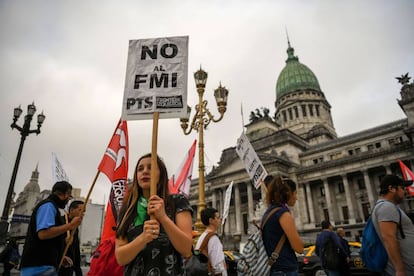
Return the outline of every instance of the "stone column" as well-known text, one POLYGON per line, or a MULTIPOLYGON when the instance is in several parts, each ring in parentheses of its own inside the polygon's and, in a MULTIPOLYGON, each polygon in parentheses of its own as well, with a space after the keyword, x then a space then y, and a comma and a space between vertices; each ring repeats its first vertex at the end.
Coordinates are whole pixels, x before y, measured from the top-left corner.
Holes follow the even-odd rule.
POLYGON ((329 219, 331 223, 335 220, 333 206, 332 202, 331 195, 327 178, 324 178, 322 179, 323 183, 325 192, 325 196, 327 204, 328 211, 329 217, 329 219))
POLYGON ((387 166, 385 166, 386 174, 392 174, 391 166, 389 165, 387 166))
POLYGON ((248 219, 249 223, 254 217, 254 207, 253 194, 253 190, 252 192, 253 187, 252 187, 251 183, 245 183, 243 184, 247 185, 247 189, 248 207, 248 219))
POLYGON ((295 181, 297 184, 297 201, 295 205, 292 209, 293 209, 293 214, 295 221, 295 223, 298 229, 302 229, 304 223, 308 223, 309 219, 309 216, 307 210, 307 206, 305 198, 306 198, 305 194, 305 190, 303 185, 298 183, 295 181))
POLYGON ((376 198, 374 195, 375 192, 376 194, 376 189, 373 189, 370 179, 369 174, 368 176, 368 172, 366 169, 362 171, 363 173, 365 185, 367 190, 368 198, 371 210, 372 210, 373 207, 375 203, 376 198))
POLYGON ((309 215, 309 219, 311 224, 315 224, 315 219, 314 206, 312 194, 310 184, 309 182, 308 182, 304 184, 305 186, 306 194, 307 204, 309 215))
POLYGON ((348 179, 346 174, 342 174, 344 175, 341 175, 345 191, 347 206, 348 204, 349 219, 349 223, 351 224, 355 224, 356 222, 355 213, 355 209, 354 200, 353 200, 355 196, 352 192, 349 185, 348 179))
POLYGON ((266 199, 266 191, 264 185, 260 185, 261 194, 261 198, 264 203, 266 199))
POLYGON ((241 229, 242 229, 241 225, 242 221, 241 214, 240 209, 241 211, 241 201, 240 196, 239 183, 235 183, 234 185, 233 183, 234 193, 235 212, 236 224, 236 232, 235 234, 241 235, 241 229))
POLYGON ((215 189, 215 193, 218 200, 216 200, 217 204, 216 202, 216 209, 220 212, 218 213, 223 214, 223 209, 222 207, 224 203, 223 202, 221 189, 219 188, 217 189, 215 189))
POLYGON ((212 208, 214 208, 218 210, 217 205, 217 191, 215 188, 212 193, 212 208))

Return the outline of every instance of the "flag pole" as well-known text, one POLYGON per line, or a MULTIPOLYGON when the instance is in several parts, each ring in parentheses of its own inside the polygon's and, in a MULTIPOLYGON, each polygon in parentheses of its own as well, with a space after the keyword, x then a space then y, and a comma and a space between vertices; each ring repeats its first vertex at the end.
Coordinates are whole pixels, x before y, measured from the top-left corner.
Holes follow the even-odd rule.
POLYGON ((222 239, 223 240, 225 236, 225 225, 227 221, 227 218, 225 218, 224 221, 221 226, 222 226, 221 240, 222 239))
MULTIPOLYGON (((65 256, 67 252, 70 245, 72 244, 74 236, 76 229, 73 230, 72 229, 69 238, 66 243, 65 249, 64 249, 62 257, 59 264, 58 269, 59 270, 63 262, 65 256)), ((100 172, 99 170, 98 170, 91 186, 88 193, 84 203, 81 210, 81 214, 83 215, 86 209, 86 205, 89 200, 90 196, 95 185, 100 172)))
MULTIPOLYGON (((157 159, 157 146, 158 128, 159 112, 154 112, 153 115, 153 123, 152 142, 151 163, 151 173, 150 192, 150 196, 155 195, 156 193, 157 188, 156 177, 156 168, 158 168, 157 159)), ((151 216, 151 220, 155 217, 151 216)))
POLYGON ((245 132, 244 129, 245 124, 244 123, 244 117, 242 103, 241 104, 241 112, 242 126, 242 132, 244 133, 245 132))

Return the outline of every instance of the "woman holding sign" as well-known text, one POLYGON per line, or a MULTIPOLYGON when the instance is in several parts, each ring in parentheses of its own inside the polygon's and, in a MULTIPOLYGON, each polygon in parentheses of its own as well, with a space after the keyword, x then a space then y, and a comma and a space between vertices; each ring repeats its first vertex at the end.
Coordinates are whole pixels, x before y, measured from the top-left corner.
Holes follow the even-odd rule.
POLYGON ((151 154, 146 154, 139 159, 134 172, 132 187, 124 199, 124 204, 121 210, 116 235, 115 255, 119 264, 125 266, 125 275, 182 275, 182 256, 187 257, 191 255, 192 239, 192 210, 187 198, 180 194, 170 195, 168 189, 168 176, 166 167, 163 161, 157 156, 157 168, 151 168, 151 154), (156 169, 155 175, 157 186, 155 195, 150 195, 151 169, 156 169))

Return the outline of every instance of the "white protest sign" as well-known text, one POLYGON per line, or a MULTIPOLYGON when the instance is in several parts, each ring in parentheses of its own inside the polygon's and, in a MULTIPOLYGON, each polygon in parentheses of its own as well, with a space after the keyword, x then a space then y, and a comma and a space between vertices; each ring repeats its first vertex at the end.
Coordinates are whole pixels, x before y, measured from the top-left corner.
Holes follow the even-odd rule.
POLYGON ((231 183, 226 190, 224 205, 224 208, 222 218, 222 225, 224 224, 226 219, 227 219, 229 211, 231 198, 232 193, 233 181, 231 183))
POLYGON ((170 37, 147 39, 129 40, 129 46, 125 85, 122 112, 122 119, 128 120, 152 119, 154 112, 159 112, 159 118, 180 118, 187 114, 187 86, 188 64, 188 36, 170 37))
POLYGON ((244 164, 247 172, 249 175, 256 189, 260 189, 261 181, 263 181, 267 175, 267 173, 264 167, 258 157, 246 135, 243 133, 237 141, 236 151, 238 155, 244 164))
POLYGON ((53 151, 52 153, 52 179, 53 183, 55 183, 59 181, 65 181, 69 182, 69 179, 61 163, 58 159, 56 154, 53 151))

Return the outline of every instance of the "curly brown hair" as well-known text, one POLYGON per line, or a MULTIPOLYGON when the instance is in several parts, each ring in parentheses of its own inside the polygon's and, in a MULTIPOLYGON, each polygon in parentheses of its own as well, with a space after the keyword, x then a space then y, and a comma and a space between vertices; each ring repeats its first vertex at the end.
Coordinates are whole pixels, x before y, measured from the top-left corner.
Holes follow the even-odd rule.
POLYGON ((268 205, 275 204, 283 204, 287 203, 292 194, 296 191, 296 183, 293 181, 289 179, 283 179, 279 176, 275 176, 270 182, 267 186, 266 202, 268 205))

